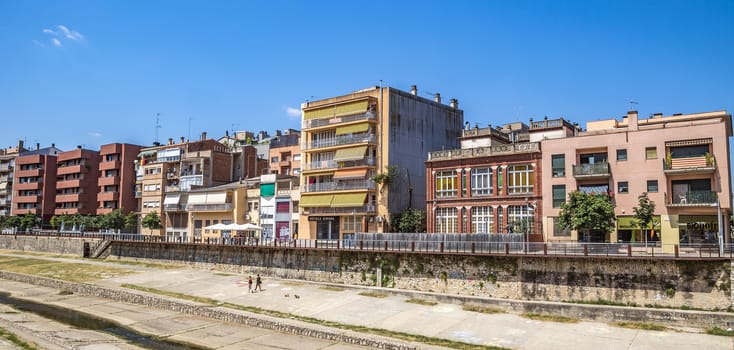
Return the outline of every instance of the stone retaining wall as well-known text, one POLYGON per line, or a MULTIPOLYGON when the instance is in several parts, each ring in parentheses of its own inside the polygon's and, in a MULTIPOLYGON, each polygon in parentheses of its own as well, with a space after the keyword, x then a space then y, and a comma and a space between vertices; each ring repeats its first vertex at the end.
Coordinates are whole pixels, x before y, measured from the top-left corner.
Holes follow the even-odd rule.
POLYGON ((0 235, 0 249, 4 249, 35 252, 42 252, 64 254, 83 256, 84 242, 89 243, 90 247, 94 247, 102 239, 98 238, 72 237, 36 236, 30 235, 0 235))
POLYGON ((199 303, 153 295, 143 292, 133 292, 120 289, 104 287, 90 284, 69 282, 41 277, 0 271, 0 279, 10 280, 60 290, 73 292, 75 294, 102 298, 196 316, 287 333, 380 349, 405 350, 413 350, 418 348, 412 345, 376 336, 371 336, 344 330, 336 330, 314 324, 308 324, 297 321, 280 319, 263 315, 255 315, 240 311, 199 303))

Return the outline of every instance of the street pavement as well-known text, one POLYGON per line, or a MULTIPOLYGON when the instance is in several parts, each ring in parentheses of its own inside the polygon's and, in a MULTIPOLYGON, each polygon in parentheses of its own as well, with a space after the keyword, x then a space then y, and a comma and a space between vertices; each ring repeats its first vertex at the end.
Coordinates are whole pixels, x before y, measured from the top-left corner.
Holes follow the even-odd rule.
MULTIPOLYGON (((407 302, 407 297, 389 294, 384 299, 362 295, 365 287, 355 288, 292 280, 285 280, 264 276, 263 291, 248 294, 247 275, 234 274, 183 267, 176 269, 160 269, 135 265, 125 265, 125 268, 134 269, 137 273, 93 282, 108 287, 122 288, 121 284, 128 284, 218 300, 223 302, 289 313, 321 320, 388 330, 475 344, 499 346, 514 349, 567 349, 571 347, 582 349, 692 349, 734 349, 734 338, 708 335, 697 329, 671 329, 664 331, 651 331, 621 328, 613 325, 597 322, 562 323, 531 320, 512 313, 486 314, 463 310, 461 305, 440 303, 436 305, 425 305, 407 302)), ((121 266, 113 261, 97 261, 41 257, 76 262, 121 266)), ((158 313, 163 311, 150 309, 134 311, 158 313)), ((281 344, 281 349, 301 348, 281 344)), ((431 346, 419 346, 426 349, 437 349, 431 346)), ((196 338, 195 334, 180 336, 196 338)), ((101 308, 92 304, 88 309, 101 308)), ((366 288, 379 292, 381 288, 366 288)), ((155 327, 156 322, 150 322, 150 327, 155 327)))

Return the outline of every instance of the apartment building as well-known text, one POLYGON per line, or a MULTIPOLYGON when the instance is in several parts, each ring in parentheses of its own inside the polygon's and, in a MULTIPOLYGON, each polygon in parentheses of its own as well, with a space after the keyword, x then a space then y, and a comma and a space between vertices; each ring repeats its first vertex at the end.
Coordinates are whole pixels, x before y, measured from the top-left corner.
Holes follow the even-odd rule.
MULTIPOLYGON (((175 193, 185 193, 198 188, 215 186, 231 182, 233 170, 232 165, 232 154, 228 151, 227 146, 215 140, 207 139, 205 131, 199 141, 185 141, 182 137, 180 143, 174 143, 173 139, 169 139, 167 145, 157 145, 142 149, 138 155, 136 182, 136 195, 139 199, 141 218, 155 210, 161 217, 186 216, 179 206, 174 206, 173 198, 169 198, 167 204, 176 210, 164 214, 162 205, 166 202, 166 194, 175 193)), ((143 234, 164 235, 174 235, 174 232, 181 232, 181 227, 170 227, 168 220, 162 220, 163 228, 159 230, 140 229, 143 234)), ((175 222, 180 222, 182 218, 174 218, 175 222)))
POLYGON ((37 143, 36 150, 22 152, 15 160, 11 216, 22 215, 30 212, 42 219, 42 225, 46 224, 55 213, 56 186, 57 170, 57 157, 62 151, 54 146, 41 149, 37 143))
MULTIPOLYGON (((193 237, 197 241, 204 241, 208 238, 230 238, 230 230, 215 230, 206 228, 218 224, 247 224, 245 216, 247 208, 247 183, 242 181, 232 183, 216 186, 191 190, 188 194, 184 209, 188 213, 189 227, 188 237, 193 237)), ((182 236, 183 241, 187 236, 182 236)))
POLYGON ((286 175, 269 174, 260 176, 259 187, 259 226, 262 227, 262 239, 267 240, 273 239, 281 241, 290 239, 298 236, 299 219, 298 210, 300 195, 299 178, 286 175))
POLYGON ((549 170, 542 173, 543 192, 552 196, 543 201, 543 236, 549 241, 629 242, 660 241, 664 249, 671 250, 674 244, 710 242, 716 239, 720 226, 725 233, 724 238, 728 243, 731 211, 731 179, 729 159, 729 139, 732 135, 731 115, 725 111, 669 115, 655 114, 646 119, 640 119, 636 111, 631 111, 620 120, 611 119, 588 122, 585 131, 565 125, 558 127, 558 138, 541 139, 542 157, 542 168, 549 170), (568 193, 576 190, 610 194, 614 199, 617 230, 611 233, 594 232, 586 237, 559 228, 557 222, 561 204, 566 200, 568 193), (656 205, 653 227, 641 232, 633 220, 633 208, 638 206, 638 196, 645 191, 656 205))
POLYGON ((99 165, 100 157, 99 152, 91 150, 83 149, 78 145, 76 149, 59 153, 57 159, 57 168, 55 206, 54 215, 71 214, 80 214, 85 215, 96 214, 97 204, 97 193, 99 174, 99 165))
POLYGON ((0 149, 0 216, 10 216, 12 206, 14 170, 15 164, 15 158, 22 152, 27 151, 24 147, 23 141, 19 140, 18 145, 14 147, 9 147, 4 149, 0 149))
POLYGON ((460 139, 461 148, 429 152, 425 170, 427 179, 426 194, 427 231, 439 233, 523 233, 529 241, 543 241, 539 228, 542 211, 542 175, 540 142, 530 142, 530 128, 526 124, 518 122, 497 127, 471 128, 467 123, 460 139))
POLYGON ((288 129, 283 132, 276 130, 275 137, 271 139, 269 148, 270 174, 300 176, 301 168, 301 145, 300 143, 301 135, 299 130, 288 129))
POLYGON ((96 197, 97 205, 96 214, 100 215, 107 214, 116 209, 121 209, 126 213, 137 210, 137 201, 135 197, 135 184, 136 180, 135 163, 142 146, 129 144, 117 143, 102 145, 99 152, 100 157, 99 168, 99 177, 97 181, 98 187, 96 197))
POLYGON ((301 197, 299 205, 301 212, 299 229, 301 238, 324 239, 346 239, 358 232, 384 232, 388 230, 391 215, 401 213, 410 208, 423 208, 426 198, 423 189, 426 185, 425 168, 425 155, 431 151, 458 148, 463 122, 463 113, 458 107, 458 100, 452 99, 449 105, 442 104, 440 93, 432 100, 420 97, 414 85, 409 93, 390 87, 372 87, 345 95, 302 104, 301 197), (379 185, 371 178, 376 175, 382 180, 379 185))
MULTIPOLYGON (((232 179, 246 179, 268 173, 269 172, 267 155, 260 149, 259 143, 264 143, 269 150, 269 143, 265 141, 257 139, 252 132, 244 131, 239 131, 230 136, 229 132, 225 130, 225 136, 217 141, 224 144, 232 155, 233 170, 232 179)), ((258 136, 267 135, 266 133, 261 132, 258 136)))

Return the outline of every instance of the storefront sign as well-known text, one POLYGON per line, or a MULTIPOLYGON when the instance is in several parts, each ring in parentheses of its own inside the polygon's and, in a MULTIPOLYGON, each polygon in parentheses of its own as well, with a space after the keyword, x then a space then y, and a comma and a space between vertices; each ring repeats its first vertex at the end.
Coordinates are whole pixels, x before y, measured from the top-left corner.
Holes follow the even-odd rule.
POLYGON ((310 221, 336 221, 337 219, 336 217, 332 216, 309 216, 308 219, 310 221))

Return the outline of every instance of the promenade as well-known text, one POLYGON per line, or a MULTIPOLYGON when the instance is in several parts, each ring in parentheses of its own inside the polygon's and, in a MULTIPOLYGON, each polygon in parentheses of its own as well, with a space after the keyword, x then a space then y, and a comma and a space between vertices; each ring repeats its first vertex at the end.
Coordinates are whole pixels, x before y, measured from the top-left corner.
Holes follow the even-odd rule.
MULTIPOLYGON (((566 349, 570 346, 581 349, 721 349, 734 349, 732 338, 703 334, 701 329, 670 329, 663 331, 651 331, 622 328, 609 324, 594 322, 562 323, 531 320, 519 315, 507 313, 487 314, 463 310, 461 305, 441 303, 430 305, 409 302, 407 297, 385 293, 385 297, 366 296, 364 291, 381 292, 379 288, 354 288, 299 281, 277 279, 264 276, 263 290, 255 293, 247 293, 246 275, 231 274, 190 268, 162 269, 137 265, 123 265, 137 273, 92 282, 103 287, 126 289, 133 286, 190 296, 213 299, 224 303, 264 309, 325 321, 383 329, 404 333, 468 343, 496 346, 513 349, 566 349)), ((32 256, 41 259, 51 259, 68 262, 105 265, 118 267, 123 266, 115 261, 102 261, 32 256)), ((137 313, 161 313, 155 308, 138 308, 137 313)), ((91 312, 103 309, 102 304, 84 307, 91 312)), ((212 348, 229 348, 221 344, 210 344, 212 348)), ((413 343, 418 348, 437 348, 413 343)), ((2 282, 0 290, 5 290, 8 283, 2 282)), ((310 348, 337 349, 327 346, 310 348)), ((281 348, 304 348, 286 346, 281 348)), ((312 327, 323 327, 315 323, 312 327)))

